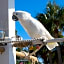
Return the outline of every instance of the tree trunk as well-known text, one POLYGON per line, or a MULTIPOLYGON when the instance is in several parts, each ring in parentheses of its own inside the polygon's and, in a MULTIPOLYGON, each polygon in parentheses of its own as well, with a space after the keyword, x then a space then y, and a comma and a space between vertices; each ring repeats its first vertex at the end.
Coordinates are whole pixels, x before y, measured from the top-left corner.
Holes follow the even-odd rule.
POLYGON ((52 55, 50 51, 49 52, 49 60, 50 64, 52 64, 52 55))
MULTIPOLYGON (((60 48, 59 46, 55 47, 57 48, 58 60, 58 64, 62 64, 62 61, 60 48)), ((58 38, 58 28, 56 27, 54 31, 55 35, 55 38, 58 38)))
POLYGON ((58 46, 59 47, 55 47, 57 48, 58 60, 58 64, 62 64, 62 60, 61 55, 60 47, 58 46))

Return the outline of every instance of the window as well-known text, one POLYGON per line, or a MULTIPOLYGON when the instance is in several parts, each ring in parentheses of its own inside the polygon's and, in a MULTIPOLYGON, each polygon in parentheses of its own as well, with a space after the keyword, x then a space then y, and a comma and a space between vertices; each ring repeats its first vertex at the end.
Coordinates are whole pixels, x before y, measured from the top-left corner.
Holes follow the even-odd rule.
POLYGON ((1 30, 0 31, 0 39, 3 39, 5 36, 5 32, 1 30))

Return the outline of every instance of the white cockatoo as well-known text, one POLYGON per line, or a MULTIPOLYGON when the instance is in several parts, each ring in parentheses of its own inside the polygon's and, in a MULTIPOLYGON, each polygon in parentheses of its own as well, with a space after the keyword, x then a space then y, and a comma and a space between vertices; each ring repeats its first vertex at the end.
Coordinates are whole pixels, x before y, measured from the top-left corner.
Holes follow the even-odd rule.
MULTIPOLYGON (((36 39, 37 38, 41 38, 45 40, 54 39, 51 35, 46 29, 43 25, 44 24, 42 24, 37 20, 31 16, 31 14, 25 11, 15 11, 14 13, 13 11, 13 16, 12 17, 14 21, 19 20, 20 23, 24 28, 29 35, 30 37, 34 39, 35 38, 36 39)), ((51 50, 57 46, 59 45, 57 44, 59 43, 55 42, 50 43, 52 42, 48 43, 47 42, 46 47, 50 50, 51 50)))

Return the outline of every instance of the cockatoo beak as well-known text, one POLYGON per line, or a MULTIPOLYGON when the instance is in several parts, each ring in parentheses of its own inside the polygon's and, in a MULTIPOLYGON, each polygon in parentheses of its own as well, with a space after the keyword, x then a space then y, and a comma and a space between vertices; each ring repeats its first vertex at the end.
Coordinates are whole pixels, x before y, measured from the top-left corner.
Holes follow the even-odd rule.
POLYGON ((17 16, 13 15, 12 18, 14 21, 18 21, 18 20, 17 16))

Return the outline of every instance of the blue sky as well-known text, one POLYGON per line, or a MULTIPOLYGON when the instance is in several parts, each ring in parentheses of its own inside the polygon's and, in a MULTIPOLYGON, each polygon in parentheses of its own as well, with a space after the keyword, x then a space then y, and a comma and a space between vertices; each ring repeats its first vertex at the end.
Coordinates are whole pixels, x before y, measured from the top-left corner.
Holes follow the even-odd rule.
MULTIPOLYGON (((37 17, 35 16, 39 13, 41 13, 45 12, 46 5, 48 2, 49 1, 53 2, 52 1, 54 0, 15 0, 15 10, 21 10, 26 11, 30 13, 31 13, 32 17, 37 17)), ((23 37, 23 39, 30 39, 29 35, 28 35, 18 21, 17 23, 16 21, 16 29, 18 33, 17 32, 18 35, 23 37)), ((55 0, 57 4, 61 7, 64 6, 64 0, 55 0)))

